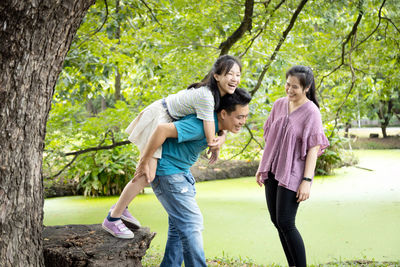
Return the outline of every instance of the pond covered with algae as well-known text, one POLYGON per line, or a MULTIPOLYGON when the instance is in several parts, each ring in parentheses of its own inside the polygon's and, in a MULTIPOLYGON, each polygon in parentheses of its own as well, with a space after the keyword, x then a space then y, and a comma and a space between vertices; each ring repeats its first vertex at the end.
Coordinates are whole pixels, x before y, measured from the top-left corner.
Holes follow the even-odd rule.
MULTIPOLYGON (((303 236, 305 242, 309 264, 325 263, 333 260, 360 259, 364 258, 382 261, 387 260, 400 260, 400 233, 398 225, 400 224, 400 150, 360 150, 355 152, 360 160, 359 167, 347 167, 335 171, 335 175, 316 179, 313 185, 310 199, 300 205, 297 220, 297 225, 303 236)), ((204 245, 207 259, 219 256, 249 258, 259 264, 286 264, 277 234, 269 220, 264 198, 264 190, 257 186, 253 177, 197 183, 197 200, 204 216, 204 245)), ((101 223, 109 208, 117 199, 117 197, 88 198, 82 197, 61 197, 63 198, 45 199, 45 209, 44 225, 83 224, 101 223)), ((145 193, 135 199, 129 209, 143 224, 158 233, 152 243, 151 251, 162 253, 167 238, 167 218, 166 214, 149 187, 145 193)))

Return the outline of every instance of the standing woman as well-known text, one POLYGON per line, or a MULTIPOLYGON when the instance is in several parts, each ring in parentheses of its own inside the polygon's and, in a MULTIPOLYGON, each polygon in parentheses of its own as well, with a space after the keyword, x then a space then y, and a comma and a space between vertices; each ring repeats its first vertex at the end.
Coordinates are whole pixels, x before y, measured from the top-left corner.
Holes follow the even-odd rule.
POLYGON ((323 129, 319 107, 315 94, 315 86, 313 72, 308 66, 294 66, 287 71, 285 88, 287 96, 279 99, 275 102, 268 118, 264 126, 264 135, 265 143, 264 152, 256 176, 257 182, 261 187, 264 183, 267 204, 271 220, 277 229, 289 266, 295 266, 299 267, 306 266, 306 255, 303 240, 295 225, 295 219, 299 203, 309 198, 317 158, 329 144, 323 129))

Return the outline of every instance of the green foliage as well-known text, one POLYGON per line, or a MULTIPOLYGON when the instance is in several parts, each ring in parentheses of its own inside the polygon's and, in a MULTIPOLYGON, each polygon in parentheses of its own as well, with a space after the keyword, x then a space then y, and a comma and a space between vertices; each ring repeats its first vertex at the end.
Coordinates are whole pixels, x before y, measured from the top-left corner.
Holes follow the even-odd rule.
MULTIPOLYGON (((104 1, 99 1, 90 9, 78 31, 67 56, 55 90, 53 106, 47 128, 45 162, 43 171, 46 176, 54 175, 71 161, 72 156, 65 157, 64 153, 126 140, 123 130, 134 116, 146 106, 158 99, 184 89, 191 83, 200 81, 207 73, 220 52, 219 46, 240 26, 245 8, 245 1, 198 1, 190 0, 138 2, 120 0, 118 8, 115 1, 108 1, 107 13, 104 1), (120 98, 116 92, 120 83, 120 98)), ((284 95, 285 71, 294 64, 310 65, 315 72, 317 93, 320 102, 323 121, 329 133, 333 131, 330 124, 337 119, 339 126, 353 120, 366 117, 375 118, 379 115, 382 122, 400 113, 399 44, 400 2, 395 0, 382 1, 376 0, 350 1, 308 1, 272 62, 270 58, 290 21, 299 1, 289 0, 280 5, 280 0, 254 2, 252 27, 228 52, 233 55, 240 55, 243 63, 241 87, 250 90, 254 89, 263 70, 267 70, 259 88, 255 93, 250 107, 251 113, 247 125, 251 132, 245 130, 239 135, 230 135, 220 157, 251 160, 259 158, 263 144, 262 127, 275 100, 284 95), (361 10, 363 15, 355 35, 345 43, 361 10)), ((110 151, 103 150, 80 156, 61 174, 66 178, 84 181, 81 185, 88 194, 112 194, 121 188, 114 180, 127 180, 133 171, 137 152, 131 144, 128 149, 120 147, 110 151), (116 166, 126 175, 118 173, 116 166)), ((341 162, 343 155, 341 140, 335 132, 330 139, 331 145, 319 160, 316 173, 327 173, 341 162)))
POLYGON ((128 148, 118 148, 111 150, 107 150, 87 155, 80 159, 74 167, 69 170, 69 172, 73 172, 79 179, 78 189, 82 188, 85 196, 110 195, 120 194, 125 186, 133 176, 136 166, 136 161, 134 158, 134 154, 129 151, 130 147, 128 148))
MULTIPOLYGON (((64 153, 105 146, 109 146, 126 139, 126 135, 123 131, 132 119, 134 118, 133 113, 124 102, 117 102, 114 108, 109 108, 103 112, 94 117, 90 116, 83 109, 67 104, 57 103, 53 104, 53 110, 48 121, 46 141, 46 146, 44 157, 43 172, 45 176, 52 176, 66 165, 73 160, 74 155, 66 156, 64 153)), ((62 175, 64 177, 76 180, 86 195, 112 195, 120 193, 125 185, 133 176, 135 170, 138 153, 134 145, 126 145, 124 146, 118 146, 112 149, 97 150, 80 155, 72 163, 62 175)))
POLYGON ((318 158, 316 167, 315 171, 315 175, 326 175, 330 174, 336 168, 340 167, 343 163, 344 158, 343 155, 346 152, 342 145, 343 145, 343 138, 338 133, 337 129, 334 129, 331 123, 326 130, 327 135, 328 139, 330 145, 329 146, 322 155, 318 158))

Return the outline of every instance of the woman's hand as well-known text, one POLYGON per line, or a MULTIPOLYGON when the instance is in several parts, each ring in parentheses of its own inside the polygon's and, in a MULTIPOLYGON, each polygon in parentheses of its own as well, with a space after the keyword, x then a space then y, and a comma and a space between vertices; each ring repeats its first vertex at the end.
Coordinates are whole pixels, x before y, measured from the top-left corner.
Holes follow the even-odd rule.
POLYGON ((300 185, 296 195, 297 200, 298 204, 299 202, 307 200, 309 197, 310 196, 311 182, 303 180, 300 185))
POLYGON ((262 187, 263 184, 264 186, 264 181, 260 172, 257 171, 256 176, 256 181, 259 186, 262 187))

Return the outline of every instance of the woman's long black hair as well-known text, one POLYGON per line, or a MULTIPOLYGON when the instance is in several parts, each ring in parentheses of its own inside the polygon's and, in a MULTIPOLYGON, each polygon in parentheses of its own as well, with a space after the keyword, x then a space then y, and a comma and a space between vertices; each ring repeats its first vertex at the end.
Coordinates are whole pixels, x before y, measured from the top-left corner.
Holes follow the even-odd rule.
POLYGON ((215 62, 212 68, 205 78, 200 82, 189 85, 186 89, 198 88, 203 86, 207 86, 211 91, 213 95, 214 99, 214 110, 217 111, 219 107, 220 103, 221 97, 217 82, 215 78, 214 79, 214 74, 220 75, 228 73, 236 63, 239 67, 241 72, 242 68, 241 63, 239 59, 233 56, 227 55, 223 55, 218 58, 215 62))
POLYGON ((299 65, 290 68, 286 73, 286 79, 290 76, 294 76, 298 78, 300 83, 304 90, 309 87, 309 89, 306 94, 307 98, 313 102, 319 109, 319 104, 316 98, 316 93, 314 77, 312 69, 310 67, 299 65))

